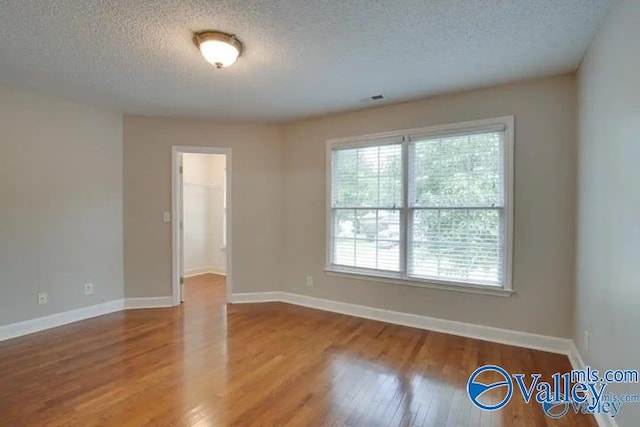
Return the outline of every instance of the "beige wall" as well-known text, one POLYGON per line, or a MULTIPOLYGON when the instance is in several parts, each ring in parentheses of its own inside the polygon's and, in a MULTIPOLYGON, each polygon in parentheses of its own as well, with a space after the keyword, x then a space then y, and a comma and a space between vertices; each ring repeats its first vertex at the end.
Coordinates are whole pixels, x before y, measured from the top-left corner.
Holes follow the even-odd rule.
POLYGON ((5 323, 122 297, 122 258, 121 225, 121 173, 124 168, 124 294, 129 297, 171 296, 171 226, 161 220, 163 211, 171 210, 171 146, 219 146, 232 148, 234 291, 238 293, 283 290, 329 299, 454 320, 563 337, 570 336, 573 313, 575 184, 576 84, 573 76, 560 76, 314 119, 283 125, 166 118, 125 117, 123 130, 120 116, 26 94, 4 91, 2 102, 3 137, 9 142, 9 156, 3 156, 2 179, 11 209, 2 211, 4 254, 1 321, 5 323), (330 138, 510 115, 516 115, 514 286, 516 294, 509 298, 412 287, 328 276, 323 272, 325 239, 325 141, 330 138), (53 288, 48 306, 36 306, 35 293, 53 288), (81 294, 81 286, 88 281, 96 284, 96 295, 89 300, 81 294), (26 183, 34 190, 28 197, 15 189, 26 183), (59 251, 59 242, 72 241, 69 252, 59 251), (309 274, 315 278, 314 287, 307 287, 304 280, 309 274), (15 310, 8 309, 18 303, 30 308, 15 310), (54 144, 42 144, 43 135, 54 144), (32 175, 34 167, 44 173, 32 175), (38 267, 30 268, 35 257, 38 267))
POLYGON ((570 337, 573 312, 575 184, 576 84, 574 76, 561 76, 297 122, 283 126, 166 118, 124 117, 125 230, 125 272, 126 294, 131 297, 168 296, 171 292, 171 225, 162 222, 162 211, 171 209, 170 153, 172 145, 232 146, 233 150, 233 272, 235 293, 283 290, 324 298, 453 320, 563 337, 570 337), (514 286, 516 294, 509 298, 403 286, 329 276, 324 273, 325 223, 325 141, 330 138, 487 118, 512 114, 516 116, 514 286), (314 276, 314 287, 306 287, 307 275, 314 276))
POLYGON ((123 289, 122 214, 122 116, 53 98, 19 90, 0 87, 0 136, 2 152, 0 156, 0 192, 2 199, 0 213, 0 325, 7 324, 122 298, 123 289), (37 292, 48 292, 49 302, 45 305, 37 305, 37 292), (93 296, 84 296, 83 288, 84 283, 94 283, 93 296))
POLYGON ((562 76, 445 96, 299 122, 284 126, 285 186, 285 288, 292 292, 351 303, 478 324, 569 338, 571 330, 574 260, 576 83, 573 76, 562 76), (516 294, 509 298, 420 288, 329 276, 323 272, 325 253, 325 141, 331 138, 495 117, 515 114, 515 215, 513 285, 516 294), (314 277, 314 287, 307 287, 304 280, 309 275, 314 277))
MULTIPOLYGON (((579 71, 578 220, 576 315, 573 337, 586 363, 600 369, 626 368, 637 369, 640 358, 640 275, 638 268, 640 259, 640 80, 640 57, 637 52, 640 38, 640 3, 636 0, 615 1, 579 71), (585 330, 591 335, 588 348, 584 339, 585 330)), ((629 404, 622 408, 617 421, 620 426, 636 426, 640 417, 640 405, 629 404)), ((608 385, 606 391, 616 393, 638 393, 637 385, 627 387, 608 385)))
POLYGON ((183 119, 124 117, 124 181, 125 273, 126 293, 127 297, 171 296, 171 224, 162 222, 162 213, 171 209, 171 146, 215 146, 232 148, 232 210, 233 264, 232 268, 234 292, 256 292, 277 289, 281 286, 281 266, 283 183, 282 179, 283 161, 280 127, 271 125, 183 119))

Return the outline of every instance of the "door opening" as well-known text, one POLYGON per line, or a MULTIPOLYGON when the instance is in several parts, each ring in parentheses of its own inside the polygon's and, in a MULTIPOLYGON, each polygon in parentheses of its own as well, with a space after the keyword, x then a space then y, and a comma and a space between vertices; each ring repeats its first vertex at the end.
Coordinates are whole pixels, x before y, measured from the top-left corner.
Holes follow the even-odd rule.
MULTIPOLYGON (((232 293, 232 277, 231 264, 232 250, 231 227, 231 149, 212 147, 172 147, 172 258, 172 286, 173 304, 178 305, 185 300, 185 288, 188 284, 194 289, 204 283, 213 283, 224 286, 224 297, 228 302, 232 293)), ((219 299, 223 298, 221 293, 219 299)))

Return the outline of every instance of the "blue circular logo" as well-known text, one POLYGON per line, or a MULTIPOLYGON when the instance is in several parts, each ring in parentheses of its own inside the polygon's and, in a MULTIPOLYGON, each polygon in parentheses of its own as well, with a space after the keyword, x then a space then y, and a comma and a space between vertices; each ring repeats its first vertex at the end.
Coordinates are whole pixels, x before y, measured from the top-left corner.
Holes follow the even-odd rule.
POLYGON ((484 365, 473 372, 469 378, 467 385, 467 391, 470 399, 473 404, 483 410, 492 411, 500 409, 510 401, 513 393, 513 385, 509 374, 502 367, 494 365, 484 365), (490 403, 483 403, 480 398, 485 392, 501 388, 506 388, 506 393, 503 399, 498 404, 490 403), (486 384, 476 380, 477 377, 486 372, 493 372, 498 374, 504 379, 490 384, 486 384))
POLYGON ((556 401, 542 402, 541 404, 543 409, 545 413, 548 417, 556 419, 561 418, 565 416, 569 409, 569 403, 564 400, 565 397, 564 394, 560 394, 560 400, 556 401))

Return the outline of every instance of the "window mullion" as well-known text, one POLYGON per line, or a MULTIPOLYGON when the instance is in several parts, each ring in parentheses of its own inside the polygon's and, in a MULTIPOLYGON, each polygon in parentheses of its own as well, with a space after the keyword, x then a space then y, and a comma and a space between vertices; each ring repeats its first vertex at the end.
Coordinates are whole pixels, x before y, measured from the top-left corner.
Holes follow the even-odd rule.
POLYGON ((407 136, 403 136, 402 151, 402 207, 400 213, 400 272, 403 278, 408 277, 408 267, 409 247, 408 243, 409 231, 409 224, 408 220, 409 210, 409 205, 408 201, 409 197, 409 139, 407 136))

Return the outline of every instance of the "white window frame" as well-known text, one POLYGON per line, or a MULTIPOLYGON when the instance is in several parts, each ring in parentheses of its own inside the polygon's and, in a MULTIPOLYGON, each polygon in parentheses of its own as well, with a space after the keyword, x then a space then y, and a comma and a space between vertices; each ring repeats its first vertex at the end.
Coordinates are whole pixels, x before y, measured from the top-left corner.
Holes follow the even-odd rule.
POLYGON ((512 284, 513 242, 514 158, 514 116, 504 116, 496 118, 410 129, 327 140, 326 145, 326 237, 325 272, 330 275, 364 279, 371 281, 484 294, 502 296, 509 296, 514 293, 512 284), (503 272, 504 284, 499 286, 433 279, 422 279, 409 276, 407 268, 408 214, 409 157, 408 152, 409 144, 414 140, 438 136, 452 136, 487 132, 504 131, 504 234, 504 249, 503 272), (333 224, 332 199, 333 182, 332 153, 334 149, 373 146, 394 142, 402 144, 402 169, 403 205, 400 209, 400 223, 401 237, 400 252, 401 272, 397 273, 334 265, 332 261, 333 224))

